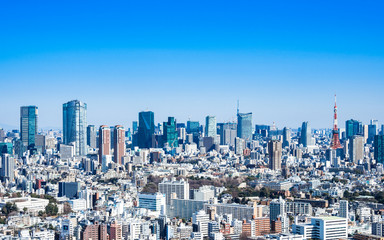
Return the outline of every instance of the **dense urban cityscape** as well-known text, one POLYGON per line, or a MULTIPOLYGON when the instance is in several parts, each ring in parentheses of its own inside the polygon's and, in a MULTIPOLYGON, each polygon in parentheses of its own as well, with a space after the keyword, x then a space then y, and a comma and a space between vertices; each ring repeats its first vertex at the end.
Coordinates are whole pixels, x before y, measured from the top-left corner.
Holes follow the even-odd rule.
POLYGON ((303 122, 297 129, 257 124, 253 125, 252 113, 242 113, 237 109, 237 121, 218 123, 215 116, 207 116, 204 123, 190 120, 185 123, 178 122, 173 116, 160 123, 155 122, 155 112, 143 111, 138 114, 138 120, 128 127, 121 126, 91 125, 87 120, 87 104, 78 100, 72 100, 62 105, 63 130, 39 131, 39 106, 20 106, 20 129, 0 129, 1 170, 0 201, 1 212, 0 239, 108 239, 112 240, 125 239, 212 239, 260 239, 299 240, 312 239, 331 240, 335 239, 384 240, 384 189, 382 184, 384 177, 384 125, 379 126, 378 120, 371 120, 369 125, 353 119, 345 121, 345 126, 339 126, 335 96, 334 115, 334 125, 328 129, 312 129, 308 121, 303 122))

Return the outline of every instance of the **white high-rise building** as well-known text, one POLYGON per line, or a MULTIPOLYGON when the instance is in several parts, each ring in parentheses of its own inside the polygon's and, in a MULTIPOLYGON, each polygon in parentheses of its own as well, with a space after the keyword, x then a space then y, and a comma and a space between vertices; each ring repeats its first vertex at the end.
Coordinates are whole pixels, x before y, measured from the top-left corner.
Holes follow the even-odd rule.
POLYGON ((163 180, 159 185, 159 192, 166 195, 166 205, 170 205, 172 197, 174 193, 178 199, 189 199, 189 183, 185 180, 184 179, 176 180, 176 178, 171 179, 173 180, 163 179, 163 180))
POLYGON ((292 233, 303 235, 305 240, 306 239, 332 240, 347 239, 348 237, 348 222, 346 218, 334 217, 320 217, 316 218, 312 218, 310 224, 296 224, 292 225, 292 233))
POLYGON ((192 219, 192 223, 198 226, 198 232, 200 232, 204 238, 208 236, 208 224, 210 220, 209 219, 209 215, 205 213, 204 209, 199 211, 193 214, 192 219))
POLYGON ((340 203, 339 213, 339 217, 346 218, 348 219, 349 215, 348 202, 347 200, 341 200, 340 203))

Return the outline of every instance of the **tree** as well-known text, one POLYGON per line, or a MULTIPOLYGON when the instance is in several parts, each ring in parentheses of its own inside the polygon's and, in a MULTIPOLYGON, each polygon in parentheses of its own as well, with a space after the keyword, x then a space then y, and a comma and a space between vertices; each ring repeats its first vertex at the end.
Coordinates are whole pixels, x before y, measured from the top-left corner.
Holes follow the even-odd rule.
POLYGON ((11 213, 13 212, 17 212, 18 210, 18 208, 15 203, 7 202, 5 206, 2 209, 2 213, 7 216, 11 213))
POLYGON ((57 205, 53 203, 50 203, 46 206, 45 211, 48 216, 52 216, 57 215, 58 211, 58 209, 57 205))
POLYGON ((70 204, 67 202, 65 202, 63 206, 63 212, 64 214, 68 214, 72 212, 72 210, 70 204))

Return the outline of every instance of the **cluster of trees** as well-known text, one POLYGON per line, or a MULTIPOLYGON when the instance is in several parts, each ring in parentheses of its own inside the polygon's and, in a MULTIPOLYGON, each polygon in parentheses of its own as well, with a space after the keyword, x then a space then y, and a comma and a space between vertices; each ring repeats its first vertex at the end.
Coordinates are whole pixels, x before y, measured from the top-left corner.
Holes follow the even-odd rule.
POLYGON ((15 203, 7 202, 5 205, 1 210, 2 214, 6 216, 7 218, 11 213, 15 212, 18 212, 19 210, 16 204, 15 203))

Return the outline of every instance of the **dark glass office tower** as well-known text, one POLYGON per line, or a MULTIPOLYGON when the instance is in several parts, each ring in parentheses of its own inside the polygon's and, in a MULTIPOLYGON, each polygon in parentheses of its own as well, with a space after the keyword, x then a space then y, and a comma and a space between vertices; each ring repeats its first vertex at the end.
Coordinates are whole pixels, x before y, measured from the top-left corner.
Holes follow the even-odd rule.
POLYGON ((152 146, 152 136, 154 133, 155 126, 154 125, 154 113, 151 111, 144 111, 139 113, 139 117, 138 136, 138 146, 141 148, 151 148, 152 146))
POLYGON ((374 157, 378 164, 379 163, 384 163, 384 135, 375 135, 374 138, 374 157))
POLYGON ((164 122, 163 127, 163 133, 164 131, 163 138, 164 138, 163 141, 165 145, 167 143, 169 147, 174 148, 174 147, 178 147, 178 136, 176 128, 176 121, 174 117, 168 117, 168 122, 164 122))
POLYGON ((356 120, 351 119, 346 121, 346 138, 350 138, 355 135, 363 135, 363 127, 362 123, 356 120))
POLYGON ((87 126, 86 118, 87 104, 77 100, 74 100, 67 103, 63 104, 63 138, 64 144, 74 143, 75 147, 75 156, 82 156, 87 154, 86 148, 87 142, 87 136, 86 132, 87 126))
POLYGON ((21 140, 24 146, 30 146, 35 144, 36 134, 37 136, 38 124, 38 108, 35 106, 22 106, 20 109, 20 126, 21 140))

